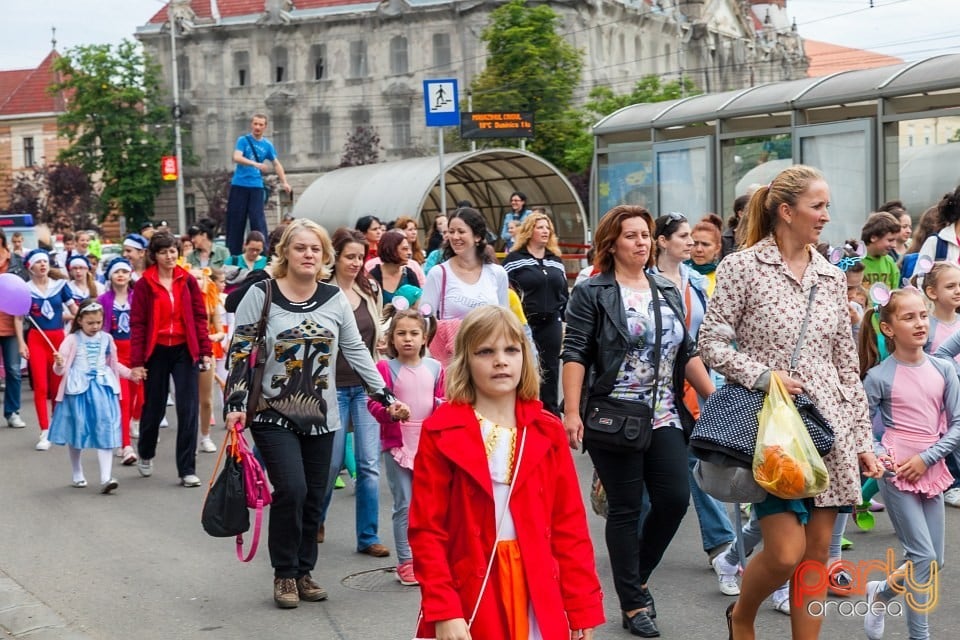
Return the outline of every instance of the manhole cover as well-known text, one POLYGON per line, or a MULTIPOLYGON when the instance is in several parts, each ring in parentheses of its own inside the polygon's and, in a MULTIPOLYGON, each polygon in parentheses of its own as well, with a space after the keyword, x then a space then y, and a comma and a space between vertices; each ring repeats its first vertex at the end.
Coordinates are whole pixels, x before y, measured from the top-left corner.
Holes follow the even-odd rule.
POLYGON ((398 592, 409 591, 409 587, 402 586, 397 579, 395 570, 393 567, 370 570, 346 576, 341 582, 343 586, 356 590, 371 592, 398 592))

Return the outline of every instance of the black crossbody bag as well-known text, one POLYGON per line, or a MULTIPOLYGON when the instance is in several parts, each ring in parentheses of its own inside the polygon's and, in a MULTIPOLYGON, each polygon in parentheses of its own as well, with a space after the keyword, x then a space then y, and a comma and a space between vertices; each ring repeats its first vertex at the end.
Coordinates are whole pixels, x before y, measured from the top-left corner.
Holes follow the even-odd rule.
POLYGON ((662 329, 662 317, 659 293, 655 283, 650 282, 655 328, 655 341, 653 355, 654 378, 652 395, 650 404, 617 399, 606 396, 591 396, 588 400, 583 418, 584 428, 584 448, 592 448, 616 451, 645 451, 650 445, 653 429, 654 409, 659 389, 662 329))
MULTIPOLYGON (((252 137, 248 133, 245 137, 250 147, 255 160, 258 163, 263 163, 258 153, 252 137)), ((263 192, 264 200, 265 204, 268 201, 271 194, 271 189, 267 186, 264 180, 263 192)))

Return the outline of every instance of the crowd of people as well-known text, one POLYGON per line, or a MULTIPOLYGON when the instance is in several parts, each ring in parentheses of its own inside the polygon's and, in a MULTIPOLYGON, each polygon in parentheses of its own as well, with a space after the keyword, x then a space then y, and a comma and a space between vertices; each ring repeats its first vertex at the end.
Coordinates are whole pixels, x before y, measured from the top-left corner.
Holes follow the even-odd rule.
MULTIPOLYGON (((251 402, 251 435, 273 488, 268 537, 275 603, 283 609, 328 597, 313 575, 332 493, 345 477, 355 488, 356 552, 380 558, 397 554, 396 579, 422 591, 417 637, 590 638, 605 617, 572 450, 587 451, 607 503, 605 541, 624 630, 639 637, 659 637, 654 574, 693 501, 705 552, 724 595, 740 597, 726 611, 727 634, 738 640, 754 638, 757 610, 767 598, 789 619, 793 638, 818 638, 823 620, 808 605, 852 588, 840 556, 849 515, 885 509, 902 544, 907 565, 865 587, 868 603, 887 602, 905 592, 919 605, 930 595, 914 588, 943 563, 944 504, 960 507, 960 472, 953 454, 960 440, 960 380, 951 360, 960 361, 960 187, 923 215, 917 234, 901 202, 889 202, 867 217, 861 236, 831 248, 820 240, 829 218, 830 188, 817 169, 795 165, 736 201, 730 223, 711 213, 696 222, 675 211, 654 219, 643 206, 620 205, 603 214, 593 234, 592 261, 570 289, 552 216, 515 191, 498 237, 482 213, 465 201, 421 231, 413 217, 384 222, 370 214, 332 233, 309 219, 291 220, 268 234, 255 228, 231 251, 217 244, 217 225, 203 219, 183 237, 152 227, 124 239, 122 256, 98 266, 80 240, 62 255, 0 242, 0 269, 26 278, 33 302, 25 317, 0 316, 0 343, 6 376, 4 414, 10 427, 26 427, 20 413, 20 356, 28 360, 40 435, 37 450, 68 446, 73 488, 88 486, 79 460, 82 448, 97 449, 102 493, 116 491, 112 456, 150 478, 169 401, 176 415, 175 463, 182 486, 197 487, 196 456, 218 449, 211 436, 214 397, 222 393, 225 427, 232 428, 247 417, 253 351, 262 336, 267 356, 262 384, 251 402), (792 501, 771 495, 750 506, 747 525, 733 524, 728 507, 697 486, 688 439, 705 400, 724 382, 766 392, 775 374, 791 394, 806 394, 833 427, 836 443, 824 459, 830 486, 814 498, 792 501), (392 496, 393 551, 379 537, 381 471, 392 496), (829 584, 796 584, 794 572, 805 561, 827 566, 829 584), (733 543, 741 536, 750 562, 733 543)), ((929 638, 928 614, 919 606, 906 609, 910 639, 929 638)), ((872 608, 864 623, 868 639, 883 637, 883 608, 872 608)))

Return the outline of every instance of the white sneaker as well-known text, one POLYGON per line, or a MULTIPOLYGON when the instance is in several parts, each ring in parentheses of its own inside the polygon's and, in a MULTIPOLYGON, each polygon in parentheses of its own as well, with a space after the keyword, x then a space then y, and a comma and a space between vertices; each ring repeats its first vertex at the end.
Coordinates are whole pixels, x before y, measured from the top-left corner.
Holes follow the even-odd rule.
POLYGON ((130 434, 131 438, 139 438, 140 433, 139 432, 139 420, 131 419, 130 424, 130 434))
POLYGON ((713 568, 718 577, 720 590, 724 595, 735 596, 740 594, 740 588, 738 582, 739 566, 729 564, 725 559, 726 551, 717 555, 711 562, 713 568))
POLYGON ((159 424, 160 429, 161 428, 165 428, 169 427, 169 423, 166 417, 164 416, 159 424))
POLYGON ((153 470, 153 459, 140 459, 137 464, 138 471, 142 477, 148 477, 152 476, 153 470))
POLYGON ((218 450, 217 446, 212 440, 210 436, 206 436, 200 439, 199 446, 199 451, 206 453, 213 453, 218 450))
POLYGON ((132 466, 138 460, 138 456, 134 450, 133 447, 128 445, 122 449, 122 464, 125 466, 132 466))
POLYGON ((886 584, 885 581, 869 581, 866 588, 867 604, 867 610, 864 616, 864 630, 868 640, 881 640, 883 636, 885 624, 884 607, 874 607, 873 604, 876 600, 880 590, 886 584))
POLYGON ((26 424, 23 420, 18 412, 13 412, 7 419, 7 426, 11 428, 17 428, 17 429, 26 427, 26 424))
POLYGON ((50 449, 52 444, 48 438, 48 430, 43 430, 39 441, 35 446, 35 450, 40 451, 46 451, 50 449))
POLYGON ((960 508, 960 488, 952 488, 947 490, 944 494, 944 502, 948 505, 960 508))
POLYGON ((776 611, 789 616, 791 612, 790 605, 789 583, 779 588, 772 594, 771 599, 773 603, 773 607, 776 611))
POLYGON ((169 406, 174 406, 174 402, 172 397, 169 393, 167 398, 166 405, 166 406, 171 407, 169 406))
POLYGON ((185 487, 198 487, 201 485, 201 481, 198 476, 191 474, 181 477, 181 485, 185 487))

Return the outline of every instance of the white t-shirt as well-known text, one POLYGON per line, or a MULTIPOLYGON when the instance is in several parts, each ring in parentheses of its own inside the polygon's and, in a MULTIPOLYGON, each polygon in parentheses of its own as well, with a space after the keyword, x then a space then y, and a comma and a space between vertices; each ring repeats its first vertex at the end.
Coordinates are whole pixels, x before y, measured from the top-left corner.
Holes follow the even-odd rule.
POLYGON ((429 304, 439 319, 457 319, 462 318, 475 308, 487 305, 497 305, 508 307, 508 278, 506 272, 499 264, 484 264, 478 281, 471 285, 460 280, 448 263, 443 263, 428 272, 420 304, 429 304), (446 285, 441 315, 441 297, 443 289, 443 277, 446 272, 446 285))

